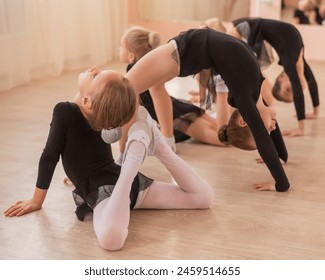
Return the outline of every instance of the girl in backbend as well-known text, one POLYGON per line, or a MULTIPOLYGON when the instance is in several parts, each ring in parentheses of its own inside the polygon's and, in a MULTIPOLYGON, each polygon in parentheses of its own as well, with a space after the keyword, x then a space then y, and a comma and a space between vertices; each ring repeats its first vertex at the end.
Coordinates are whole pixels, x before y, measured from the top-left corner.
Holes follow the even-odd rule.
MULTIPOLYGON (((202 109, 188 102, 171 97, 173 108, 174 131, 174 135, 176 142, 184 141, 192 137, 204 143, 220 146, 224 146, 225 145, 218 139, 217 134, 218 129, 223 125, 228 123, 230 115, 229 110, 229 106, 227 103, 227 94, 228 90, 223 81, 220 81, 217 85, 218 98, 217 107, 217 119, 213 118, 202 109)), ((133 26, 126 30, 121 39, 120 54, 120 62, 128 63, 127 70, 128 72, 140 58, 160 44, 160 38, 159 34, 138 26, 133 26)), ((141 103, 148 111, 153 119, 159 122, 152 99, 149 91, 148 90, 140 94, 141 103)))
MULTIPOLYGON (((287 155, 280 152, 269 133, 277 129, 276 114, 274 110, 264 104, 259 92, 264 79, 261 73, 259 65, 255 55, 247 44, 229 35, 206 28, 201 29, 192 29, 178 35, 165 44, 160 46, 144 55, 125 75, 134 87, 136 94, 141 93, 155 85, 163 83, 177 76, 183 77, 196 74, 205 69, 212 69, 211 73, 220 74, 229 90, 228 103, 238 109, 238 113, 233 120, 219 130, 219 139, 238 147, 238 136, 234 136, 235 131, 241 131, 241 135, 253 136, 248 138, 247 144, 256 146, 257 150, 273 176, 275 183, 261 183, 256 186, 261 189, 275 189, 279 191, 287 191, 290 185, 288 179, 280 162, 279 157, 286 161, 287 155)), ((101 103, 99 107, 110 110, 109 104, 101 103)), ((94 111, 94 115, 100 115, 106 113, 94 111)), ((207 85, 210 80, 206 79, 207 85)))
POLYGON ((257 18, 243 18, 233 22, 234 27, 229 33, 238 38, 244 38, 257 56, 261 66, 268 66, 272 61, 268 60, 269 57, 265 41, 276 51, 279 57, 279 64, 283 66, 284 70, 277 78, 272 89, 273 96, 278 100, 286 102, 294 102, 298 123, 298 128, 284 132, 285 135, 296 136, 304 135, 305 125, 305 119, 310 119, 317 118, 319 111, 319 101, 318 86, 312 71, 304 57, 304 45, 299 31, 291 24, 277 20, 257 18), (307 82, 313 106, 313 113, 305 114, 305 105, 303 89, 306 87, 307 82))

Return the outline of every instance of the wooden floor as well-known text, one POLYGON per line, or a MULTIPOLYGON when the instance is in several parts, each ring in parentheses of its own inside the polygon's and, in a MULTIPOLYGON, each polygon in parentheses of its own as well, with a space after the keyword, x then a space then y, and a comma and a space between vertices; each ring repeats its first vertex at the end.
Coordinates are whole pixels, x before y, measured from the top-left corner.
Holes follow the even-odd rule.
MULTIPOLYGON (((260 192, 253 189, 253 183, 273 180, 265 166, 255 163, 257 151, 247 152, 232 148, 219 148, 202 144, 192 141, 177 144, 178 154, 203 176, 211 185, 216 193, 211 210, 132 210, 129 230, 129 236, 123 250, 115 252, 104 251, 98 244, 93 231, 91 217, 84 222, 78 222, 74 213, 74 204, 71 194, 72 188, 63 184, 64 173, 60 162, 56 170, 48 195, 42 210, 17 218, 7 218, 0 214, 0 259, 148 259, 229 259, 325 259, 325 126, 325 110, 322 106, 319 119, 307 122, 305 136, 297 138, 285 138, 289 154, 289 162, 284 166, 292 186, 289 192, 284 193, 270 192, 260 192)), ((76 81, 77 73, 67 73, 61 77, 43 80, 5 92, 0 93, 0 203, 2 212, 15 201, 31 197, 36 179, 38 163, 47 135, 53 107, 57 102, 70 100, 76 92, 76 81)), ((151 177, 160 180, 171 180, 168 172, 163 169, 155 158, 147 158, 141 171, 151 177)), ((277 103, 278 120, 282 129, 295 127, 295 122, 293 105, 277 103)), ((321 104, 324 104, 325 84, 325 63, 313 62, 311 64, 319 84, 321 104)), ((113 69, 125 69, 118 64, 112 64, 113 69)), ((307 107, 310 108, 310 99, 306 97, 307 107)), ((269 72, 275 74, 277 67, 269 72)), ((113 146, 116 153, 117 147, 113 146)))

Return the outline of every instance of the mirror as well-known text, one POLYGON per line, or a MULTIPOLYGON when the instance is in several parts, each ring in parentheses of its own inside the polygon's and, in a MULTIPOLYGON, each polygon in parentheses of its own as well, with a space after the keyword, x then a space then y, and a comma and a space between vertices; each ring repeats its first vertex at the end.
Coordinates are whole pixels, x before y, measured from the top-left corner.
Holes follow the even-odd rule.
POLYGON ((203 21, 209 18, 216 17, 223 21, 229 21, 243 17, 248 17, 250 12, 250 0, 173 0, 137 0, 137 9, 140 20, 147 20, 152 21, 152 20, 175 21, 203 21))
POLYGON ((281 15, 281 20, 289 22, 294 24, 315 25, 325 25, 325 0, 282 0, 281 15))
POLYGON ((311 12, 310 14, 306 13, 308 15, 309 23, 298 23, 294 16, 295 14, 295 10, 298 6, 298 3, 305 2, 312 2, 324 5, 318 9, 324 13, 325 4, 325 0, 315 0, 311 1, 305 0, 277 0, 281 5, 279 9, 280 13, 280 19, 282 20, 296 25, 303 39, 305 47, 305 58, 308 60, 321 61, 325 61, 324 42, 320 41, 319 38, 325 38, 325 24, 323 18, 321 24, 314 21, 312 19, 314 15, 311 12))

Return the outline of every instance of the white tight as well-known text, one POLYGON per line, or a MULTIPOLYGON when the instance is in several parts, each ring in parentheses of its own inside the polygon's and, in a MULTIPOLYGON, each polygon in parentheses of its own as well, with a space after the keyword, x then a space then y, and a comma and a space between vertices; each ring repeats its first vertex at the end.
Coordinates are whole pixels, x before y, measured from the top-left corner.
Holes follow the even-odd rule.
POLYGON ((98 241, 102 247, 108 250, 117 250, 122 248, 127 237, 130 214, 130 199, 129 197, 133 180, 140 168, 145 151, 146 148, 142 142, 134 141, 129 144, 129 148, 121 168, 120 176, 110 197, 102 201, 94 208, 93 223, 94 228, 98 241))
MULTIPOLYGON (((141 193, 139 195, 135 208, 175 209, 189 209, 208 208, 212 202, 213 196, 213 192, 209 185, 198 176, 189 165, 173 152, 163 139, 157 127, 153 128, 156 138, 155 154, 169 171, 174 178, 177 184, 167 183, 154 181, 151 186, 141 193)), ((108 250, 118 250, 122 248, 127 237, 130 214, 130 201, 129 197, 132 181, 138 172, 141 165, 146 154, 147 147, 145 143, 136 139, 132 141, 132 133, 129 137, 125 158, 121 168, 121 172, 111 197, 104 200, 97 205, 94 210, 93 223, 94 229, 99 242, 102 247, 108 250)), ((137 130, 137 138, 139 132, 137 130)))
POLYGON ((163 209, 193 209, 208 208, 212 202, 213 196, 213 192, 209 185, 182 159, 170 149, 170 148, 162 139, 158 139, 156 143, 155 155, 168 170, 174 179, 176 184, 164 182, 154 181, 150 187, 144 190, 136 204, 135 208, 140 209, 140 208, 163 209))

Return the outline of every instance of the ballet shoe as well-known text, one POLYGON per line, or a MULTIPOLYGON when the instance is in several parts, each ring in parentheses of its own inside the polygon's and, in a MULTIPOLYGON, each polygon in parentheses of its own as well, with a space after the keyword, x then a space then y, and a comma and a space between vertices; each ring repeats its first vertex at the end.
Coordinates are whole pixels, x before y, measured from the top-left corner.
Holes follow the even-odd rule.
POLYGON ((117 128, 107 129, 102 129, 101 134, 101 136, 104 142, 108 143, 106 144, 111 144, 116 142, 120 140, 122 136, 122 128, 120 127, 115 127, 117 128))
POLYGON ((131 126, 128 133, 128 137, 123 158, 122 163, 124 162, 130 144, 134 141, 138 141, 144 144, 146 150, 143 159, 144 160, 147 155, 151 156, 154 155, 155 144, 156 138, 153 132, 153 128, 157 128, 157 123, 152 119, 150 115, 147 111, 143 106, 139 106, 137 117, 137 121, 131 126))
POLYGON ((149 156, 153 156, 154 154, 155 146, 158 134, 157 136, 155 132, 154 134, 154 128, 158 130, 159 132, 158 126, 156 121, 152 119, 152 118, 148 112, 143 106, 139 106, 138 114, 138 118, 137 119, 139 123, 145 124, 146 127, 145 130, 150 139, 149 143, 148 144, 148 154, 149 156))
POLYGON ((176 153, 176 148, 174 135, 173 137, 164 137, 161 132, 156 121, 152 119, 152 118, 147 110, 142 106, 139 107, 138 116, 138 122, 147 124, 147 125, 150 130, 152 134, 152 138, 148 146, 148 155, 151 156, 155 155, 155 151, 156 143, 163 141, 170 147, 172 151, 176 153))
POLYGON ((148 111, 142 106, 139 107, 138 116, 138 121, 147 124, 151 131, 157 132, 153 134, 153 138, 148 148, 148 155, 154 155, 155 143, 156 143, 158 138, 163 139, 172 150, 172 151, 176 153, 176 147, 175 140, 174 136, 170 137, 164 137, 159 130, 157 122, 153 120, 148 111))

